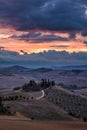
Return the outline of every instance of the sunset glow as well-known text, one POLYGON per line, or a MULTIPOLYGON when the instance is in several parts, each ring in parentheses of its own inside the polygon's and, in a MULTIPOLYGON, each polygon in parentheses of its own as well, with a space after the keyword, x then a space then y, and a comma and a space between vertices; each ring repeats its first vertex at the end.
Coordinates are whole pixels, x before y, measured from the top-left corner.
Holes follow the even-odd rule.
POLYGON ((50 60, 50 63, 54 64, 53 60, 54 60, 56 56, 56 62, 60 64, 65 63, 64 61, 65 61, 69 64, 85 64, 85 60, 87 53, 87 3, 86 1, 76 0, 78 1, 68 0, 31 0, 33 1, 28 0, 24 1, 25 0, 0 0, 0 11, 1 9, 0 16, 0 53, 1 63, 6 62, 7 64, 21 62, 26 59, 28 64, 30 58, 33 62, 37 59, 38 59, 38 63, 36 64, 41 64, 42 61, 47 62, 49 62, 46 60, 50 60), (32 59, 30 56, 34 54, 35 54, 32 59), (78 62, 76 61, 79 60, 78 62))
MULTIPOLYGON (((36 43, 18 39, 14 38, 11 38, 11 36, 15 35, 19 36, 25 34, 27 34, 27 32, 18 31, 10 29, 6 29, 2 28, 4 29, 0 29, 0 46, 3 47, 4 50, 15 51, 20 53, 21 51, 22 50, 28 53, 32 53, 35 52, 35 53, 44 51, 44 50, 48 51, 49 50, 64 51, 64 50, 70 52, 75 52, 73 51, 77 52, 81 51, 86 52, 87 50, 87 45, 78 40, 76 41, 77 40, 61 41, 53 41, 45 42, 45 41, 42 43, 36 43)), ((55 36, 59 36, 67 38, 69 37, 69 34, 57 32, 56 31, 55 36)), ((79 35, 78 34, 77 39, 85 39, 83 38, 79 35)), ((47 35, 50 35, 51 34, 52 36, 51 32, 49 33, 46 32, 47 35)), ((45 35, 45 33, 42 34, 45 35)))

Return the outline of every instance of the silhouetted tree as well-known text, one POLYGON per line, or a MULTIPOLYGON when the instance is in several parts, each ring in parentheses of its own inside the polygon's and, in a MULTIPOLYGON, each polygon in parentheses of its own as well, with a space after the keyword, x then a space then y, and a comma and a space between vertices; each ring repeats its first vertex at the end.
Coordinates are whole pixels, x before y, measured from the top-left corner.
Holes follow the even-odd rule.
POLYGON ((48 79, 43 79, 38 83, 37 84, 34 80, 30 80, 29 83, 23 85, 22 88, 24 91, 39 91, 43 89, 46 89, 47 88, 55 85, 55 82, 53 81, 48 80, 50 79, 46 80, 48 79))

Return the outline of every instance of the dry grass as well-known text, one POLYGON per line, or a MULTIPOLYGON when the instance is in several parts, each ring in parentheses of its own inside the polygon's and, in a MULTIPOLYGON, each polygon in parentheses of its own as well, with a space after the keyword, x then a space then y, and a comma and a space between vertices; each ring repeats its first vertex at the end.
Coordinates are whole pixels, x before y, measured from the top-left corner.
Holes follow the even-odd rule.
POLYGON ((36 121, 19 121, 5 120, 0 120, 0 130, 48 130, 46 129, 51 130, 87 130, 87 123, 81 122, 61 122, 55 121, 57 122, 52 122, 46 121, 48 122, 44 121, 46 122, 36 121))
POLYGON ((17 111, 15 115, 0 115, 0 120, 18 120, 22 121, 26 120, 27 121, 32 120, 24 116, 18 112, 17 111))

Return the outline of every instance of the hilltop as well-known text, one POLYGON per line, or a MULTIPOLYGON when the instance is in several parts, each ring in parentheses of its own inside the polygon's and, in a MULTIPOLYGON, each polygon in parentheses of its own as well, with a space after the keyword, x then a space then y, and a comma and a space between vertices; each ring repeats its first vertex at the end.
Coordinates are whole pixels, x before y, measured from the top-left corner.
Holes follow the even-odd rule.
MULTIPOLYGON (((87 71, 86 69, 82 69, 82 70, 78 68, 79 69, 74 69, 68 70, 70 69, 66 70, 62 69, 55 68, 57 69, 45 68, 39 68, 35 69, 29 68, 18 66, 11 66, 13 67, 9 67, 1 69, 0 70, 0 89, 6 88, 10 88, 11 90, 11 88, 23 85, 25 83, 29 82, 29 80, 35 79, 33 80, 40 81, 43 77, 45 80, 45 78, 50 80, 54 80, 57 86, 58 85, 59 85, 66 89, 69 89, 70 91, 74 91, 78 93, 80 93, 80 92, 76 90, 81 90, 83 91, 82 95, 83 93, 84 95, 84 90, 81 89, 85 89, 87 92, 86 88, 87 90, 87 71)), ((86 93, 85 94, 86 96, 86 93)))

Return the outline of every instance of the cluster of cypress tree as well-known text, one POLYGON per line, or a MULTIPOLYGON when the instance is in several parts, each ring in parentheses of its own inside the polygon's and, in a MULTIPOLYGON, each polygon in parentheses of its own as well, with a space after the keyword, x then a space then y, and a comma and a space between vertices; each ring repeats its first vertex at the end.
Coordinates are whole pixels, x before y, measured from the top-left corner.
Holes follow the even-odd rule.
POLYGON ((27 91, 37 91, 48 88, 49 87, 54 86, 56 84, 54 83, 56 82, 52 81, 46 79, 42 79, 41 81, 37 83, 35 80, 30 80, 29 83, 27 83, 22 86, 22 90, 27 91))

